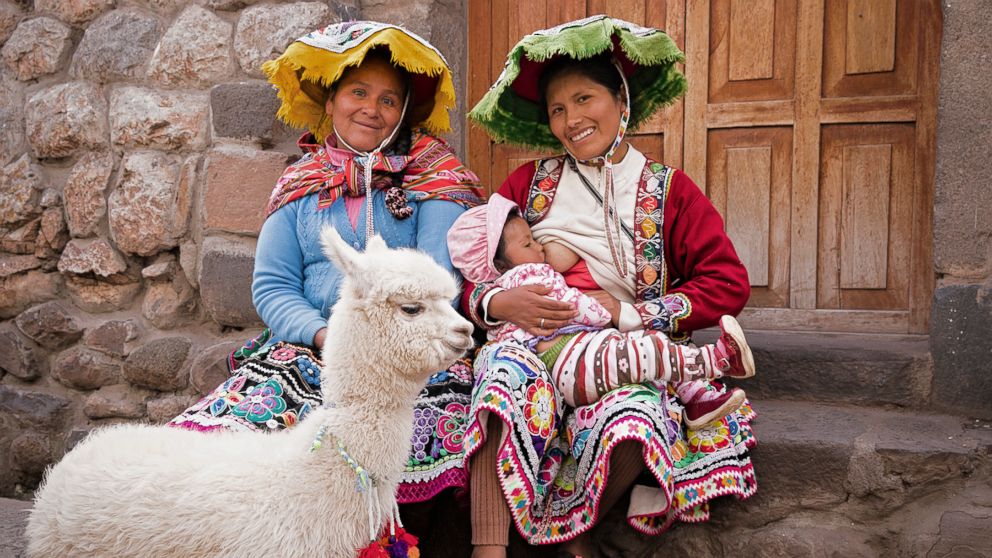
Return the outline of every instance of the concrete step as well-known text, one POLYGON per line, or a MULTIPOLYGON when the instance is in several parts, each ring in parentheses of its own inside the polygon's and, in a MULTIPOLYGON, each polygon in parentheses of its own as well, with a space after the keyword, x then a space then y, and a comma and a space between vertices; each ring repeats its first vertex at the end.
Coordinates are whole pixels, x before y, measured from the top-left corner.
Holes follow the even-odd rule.
POLYGON ((713 504, 711 522, 700 525, 680 525, 659 540, 641 537, 622 526, 623 520, 617 509, 596 531, 606 556, 642 557, 747 555, 782 556, 922 556, 936 548, 935 556, 944 556, 953 549, 969 550, 960 556, 992 556, 992 457, 992 423, 952 416, 846 405, 788 401, 753 401, 758 417, 753 425, 759 442, 753 453, 759 488, 757 494, 747 501, 723 500, 713 504))
MULTIPOLYGON (((928 337, 921 336, 868 335, 750 331, 746 335, 754 354, 757 372, 753 378, 732 383, 746 390, 750 396, 762 399, 779 399, 866 404, 886 404, 914 408, 928 408, 932 377, 928 337)), ((705 330, 694 335, 697 342, 712 342, 717 338, 718 331, 705 330)))

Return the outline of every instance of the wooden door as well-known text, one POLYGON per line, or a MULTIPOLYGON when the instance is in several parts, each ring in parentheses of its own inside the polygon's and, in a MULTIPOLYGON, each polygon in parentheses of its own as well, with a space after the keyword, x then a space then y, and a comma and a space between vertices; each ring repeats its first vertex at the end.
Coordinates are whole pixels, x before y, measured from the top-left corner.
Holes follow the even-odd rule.
MULTIPOLYGON (((931 242, 938 64, 942 21, 939 0, 633 0, 470 0, 469 103, 475 103, 497 77, 509 48, 525 33, 588 15, 604 13, 645 25, 664 28, 687 53, 688 94, 645 127, 632 141, 651 156, 686 171, 700 186, 721 213, 751 278, 752 297, 741 319, 746 328, 899 333, 926 332, 933 281, 931 242)), ((484 132, 470 126, 469 162, 493 191, 516 165, 539 154, 491 144, 484 132)))

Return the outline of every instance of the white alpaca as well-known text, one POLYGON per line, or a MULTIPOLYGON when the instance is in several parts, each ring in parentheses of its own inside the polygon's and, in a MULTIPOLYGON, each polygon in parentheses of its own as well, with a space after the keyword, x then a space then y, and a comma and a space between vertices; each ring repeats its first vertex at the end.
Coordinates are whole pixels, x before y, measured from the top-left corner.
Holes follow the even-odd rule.
POLYGON ((471 346, 471 325, 450 306, 457 293, 455 279, 426 255, 409 249, 390 250, 378 236, 369 241, 365 254, 354 251, 330 228, 321 233, 325 253, 346 276, 331 317, 323 354, 322 387, 327 407, 315 410, 294 428, 269 434, 250 432, 203 433, 162 426, 122 425, 97 430, 49 471, 38 493, 27 529, 29 557, 271 557, 354 556, 387 522, 395 506, 394 492, 410 448, 414 400, 432 372, 444 368, 471 346), (337 450, 339 440, 350 456, 370 474, 375 491, 357 492, 357 474, 337 450), (321 447, 311 451, 312 441, 326 429, 321 447))

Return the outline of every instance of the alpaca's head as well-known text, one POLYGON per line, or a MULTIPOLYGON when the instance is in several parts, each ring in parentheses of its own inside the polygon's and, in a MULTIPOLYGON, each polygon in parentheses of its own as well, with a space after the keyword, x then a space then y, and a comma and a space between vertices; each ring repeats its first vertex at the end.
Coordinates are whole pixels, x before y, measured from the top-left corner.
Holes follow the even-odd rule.
POLYGON ((337 303, 333 309, 325 346, 325 357, 329 359, 334 352, 356 349, 367 355, 369 362, 387 360, 398 365, 397 370, 422 384, 429 373, 443 369, 473 346, 472 325, 454 310, 452 303, 459 291, 454 277, 426 254, 412 249, 390 249, 378 235, 370 239, 365 252, 360 253, 343 241, 333 227, 327 227, 320 233, 325 255, 337 266, 344 276, 337 303), (345 340, 352 346, 343 348, 345 340))

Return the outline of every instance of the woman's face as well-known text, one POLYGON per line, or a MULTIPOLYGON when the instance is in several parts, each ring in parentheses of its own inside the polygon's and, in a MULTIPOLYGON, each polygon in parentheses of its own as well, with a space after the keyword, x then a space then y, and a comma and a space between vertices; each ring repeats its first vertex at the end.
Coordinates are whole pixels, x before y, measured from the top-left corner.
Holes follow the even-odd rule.
POLYGON ((326 103, 325 110, 331 118, 337 132, 346 142, 358 151, 372 151, 388 138, 400 121, 405 93, 403 81, 398 70, 385 60, 373 58, 362 63, 359 67, 348 70, 339 81, 333 94, 326 103))
POLYGON ((572 71, 559 74, 548 83, 546 94, 547 108, 550 127, 553 134, 573 156, 580 160, 586 160, 605 155, 617 136, 624 104, 617 95, 613 94, 608 88, 577 72, 572 71))

